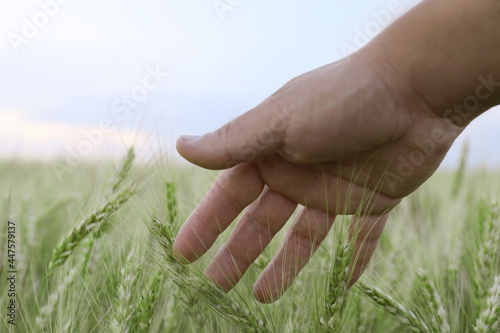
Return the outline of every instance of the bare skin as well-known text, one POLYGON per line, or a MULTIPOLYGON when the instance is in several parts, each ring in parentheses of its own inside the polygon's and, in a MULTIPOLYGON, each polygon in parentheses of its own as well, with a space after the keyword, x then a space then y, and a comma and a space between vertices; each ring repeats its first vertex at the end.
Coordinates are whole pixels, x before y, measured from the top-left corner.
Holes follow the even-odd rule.
POLYGON ((366 47, 350 57, 315 70, 295 78, 258 106, 217 130, 197 138, 185 136, 178 139, 177 148, 180 154, 197 165, 212 169, 225 169, 180 230, 174 245, 175 255, 181 260, 191 262, 203 255, 213 244, 217 238, 234 220, 246 208, 228 239, 207 268, 206 273, 217 285, 229 292, 299 206, 298 212, 280 248, 254 286, 254 295, 260 302, 272 302, 283 294, 326 237, 337 215, 351 215, 351 227, 358 226, 359 233, 350 240, 356 243, 350 285, 354 284, 366 268, 382 234, 390 211, 406 196, 414 191, 435 172, 456 138, 472 119, 499 102, 499 94, 491 75, 499 79, 500 40, 480 37, 457 42, 450 38, 449 32, 472 34, 491 33, 491 27, 500 27, 500 6, 492 1, 483 1, 471 6, 469 1, 429 0, 419 5, 392 25, 366 47), (484 98, 476 98, 479 104, 470 112, 447 112, 456 104, 471 105, 470 95, 479 91, 484 98), (491 54, 476 62, 482 53, 473 50, 488 47, 491 54), (466 12, 469 16, 461 20, 455 16, 466 12), (451 54, 456 48, 463 48, 461 54, 451 54), (482 22, 475 25, 474 11, 482 22), (430 45, 440 45, 438 50, 431 49, 430 45), (453 72, 457 67, 462 69, 460 73, 453 72), (426 20, 423 28, 420 20, 426 20))

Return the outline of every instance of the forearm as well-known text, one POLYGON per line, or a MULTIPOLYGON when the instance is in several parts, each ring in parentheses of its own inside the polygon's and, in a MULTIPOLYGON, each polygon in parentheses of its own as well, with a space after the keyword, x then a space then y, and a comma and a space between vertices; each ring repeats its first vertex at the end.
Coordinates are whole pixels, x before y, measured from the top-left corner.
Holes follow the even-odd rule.
MULTIPOLYGON (((390 26, 369 44, 364 51, 372 56, 372 61, 385 62, 386 66, 390 67, 403 83, 408 84, 432 109, 438 116, 450 118, 456 125, 463 127, 484 111, 500 103, 500 1, 494 0, 473 1, 469 0, 425 0, 390 26)), ((382 70, 384 65, 378 67, 382 70)))

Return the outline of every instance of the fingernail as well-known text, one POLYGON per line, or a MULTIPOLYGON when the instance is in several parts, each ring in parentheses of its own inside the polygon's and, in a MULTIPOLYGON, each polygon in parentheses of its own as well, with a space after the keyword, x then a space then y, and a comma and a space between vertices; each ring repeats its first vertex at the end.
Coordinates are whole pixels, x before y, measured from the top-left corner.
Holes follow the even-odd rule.
POLYGON ((193 141, 198 139, 202 136, 196 135, 182 135, 181 138, 186 142, 193 141))

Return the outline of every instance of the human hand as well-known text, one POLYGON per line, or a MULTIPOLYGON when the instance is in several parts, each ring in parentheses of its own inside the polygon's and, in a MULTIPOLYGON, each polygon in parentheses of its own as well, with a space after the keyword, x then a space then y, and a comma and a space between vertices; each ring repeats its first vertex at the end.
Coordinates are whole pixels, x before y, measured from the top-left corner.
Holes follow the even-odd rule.
POLYGON ((352 266, 351 286, 366 267, 378 243, 390 212, 404 197, 412 192, 433 174, 461 129, 435 114, 389 65, 362 52, 346 59, 320 68, 292 80, 260 105, 217 130, 199 138, 181 137, 177 143, 178 152, 189 161, 208 169, 230 169, 223 171, 180 230, 174 244, 175 256, 191 262, 203 255, 213 244, 220 233, 247 207, 228 239, 207 268, 206 275, 227 292, 232 288, 292 215, 299 204, 299 210, 280 248, 254 286, 254 295, 261 302, 273 302, 287 289, 327 235, 337 215, 352 215, 350 230, 357 222, 359 233, 356 239, 354 258, 359 258, 352 266))

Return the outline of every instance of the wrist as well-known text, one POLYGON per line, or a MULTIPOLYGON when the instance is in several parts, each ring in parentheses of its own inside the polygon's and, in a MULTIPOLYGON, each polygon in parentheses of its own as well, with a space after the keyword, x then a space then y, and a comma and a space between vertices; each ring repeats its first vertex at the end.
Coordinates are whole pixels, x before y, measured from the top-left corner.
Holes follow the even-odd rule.
MULTIPOLYGON (((399 111, 408 114, 405 116, 411 119, 411 124, 408 128, 409 135, 413 136, 418 132, 416 141, 429 139, 433 140, 435 150, 432 153, 445 154, 459 135, 470 121, 467 114, 462 113, 456 114, 460 110, 456 108, 443 110, 439 107, 429 102, 422 94, 411 80, 405 75, 400 70, 386 53, 370 46, 360 51, 356 56, 362 62, 376 74, 379 80, 383 82, 388 89, 389 93, 399 106, 399 111)), ((418 147, 418 142, 413 142, 418 147)))
POLYGON ((500 39, 494 31, 500 29, 500 3, 492 1, 471 2, 463 0, 435 0, 424 1, 390 26, 364 48, 363 52, 376 60, 376 67, 385 72, 393 72, 392 79, 396 76, 401 84, 412 90, 428 107, 436 116, 446 119, 463 129, 475 118, 491 107, 500 104, 500 39))

